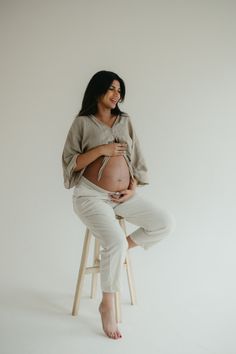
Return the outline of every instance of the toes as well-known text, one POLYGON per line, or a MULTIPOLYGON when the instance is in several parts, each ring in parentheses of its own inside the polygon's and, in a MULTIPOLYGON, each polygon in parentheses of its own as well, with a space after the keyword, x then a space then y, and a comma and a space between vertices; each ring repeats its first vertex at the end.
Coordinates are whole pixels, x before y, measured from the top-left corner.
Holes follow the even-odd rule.
POLYGON ((107 336, 113 339, 118 339, 122 337, 121 333, 119 331, 117 332, 106 332, 107 336))
POLYGON ((117 333, 117 337, 120 338, 122 337, 121 333, 119 331, 115 332, 117 333))
POLYGON ((114 332, 106 332, 107 336, 113 339, 114 339, 114 332))

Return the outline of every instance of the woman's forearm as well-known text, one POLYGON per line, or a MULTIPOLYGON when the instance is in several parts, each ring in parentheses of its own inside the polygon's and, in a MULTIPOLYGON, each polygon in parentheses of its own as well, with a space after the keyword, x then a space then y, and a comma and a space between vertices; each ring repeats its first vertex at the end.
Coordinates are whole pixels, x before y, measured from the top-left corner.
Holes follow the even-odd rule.
POLYGON ((74 170, 75 171, 79 171, 81 170, 97 159, 98 157, 102 156, 102 150, 100 146, 98 146, 84 153, 79 155, 76 160, 76 166, 74 170))

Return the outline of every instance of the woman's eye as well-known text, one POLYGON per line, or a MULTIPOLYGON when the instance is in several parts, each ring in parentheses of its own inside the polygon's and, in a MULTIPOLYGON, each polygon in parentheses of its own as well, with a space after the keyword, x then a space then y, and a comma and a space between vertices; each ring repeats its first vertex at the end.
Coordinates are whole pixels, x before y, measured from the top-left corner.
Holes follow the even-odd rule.
MULTIPOLYGON (((114 89, 115 88, 111 87, 108 89, 113 91, 114 89)), ((119 89, 118 93, 121 94, 121 91, 119 89)))

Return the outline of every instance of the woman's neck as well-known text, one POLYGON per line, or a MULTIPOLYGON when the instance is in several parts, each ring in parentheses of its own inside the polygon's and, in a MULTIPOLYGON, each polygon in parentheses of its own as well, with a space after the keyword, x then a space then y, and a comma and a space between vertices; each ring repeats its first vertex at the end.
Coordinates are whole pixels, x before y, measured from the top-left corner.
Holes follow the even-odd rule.
POLYGON ((106 122, 110 120, 113 117, 111 113, 111 109, 105 108, 98 105, 98 112, 96 113, 96 117, 102 121, 106 122))
POLYGON ((113 117, 110 110, 108 111, 103 112, 99 111, 96 114, 96 116, 97 118, 104 122, 108 122, 112 117, 113 119, 113 117))

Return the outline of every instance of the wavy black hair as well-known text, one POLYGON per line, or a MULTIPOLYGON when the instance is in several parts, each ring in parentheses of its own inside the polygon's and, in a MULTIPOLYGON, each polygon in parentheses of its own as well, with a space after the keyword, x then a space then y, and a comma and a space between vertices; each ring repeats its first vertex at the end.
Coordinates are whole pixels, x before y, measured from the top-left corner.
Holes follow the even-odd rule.
MULTIPOLYGON (((92 114, 95 115, 98 110, 97 104, 98 98, 106 93, 114 80, 119 81, 120 85, 120 102, 123 102, 125 97, 125 86, 124 82, 116 73, 109 71, 102 70, 93 75, 88 84, 83 97, 81 110, 79 112, 77 116, 88 115, 92 114)), ((125 113, 119 109, 118 102, 114 109, 111 109, 111 115, 121 115, 125 113)))

